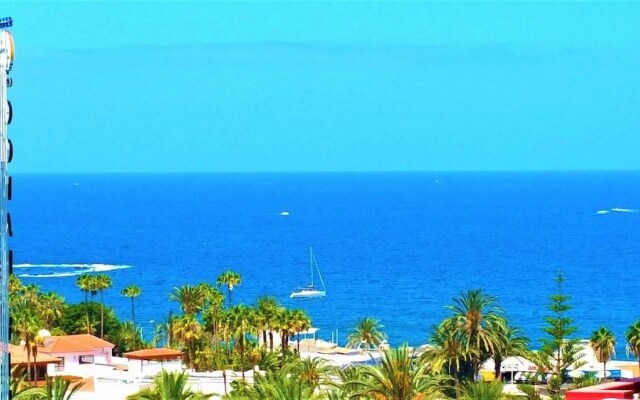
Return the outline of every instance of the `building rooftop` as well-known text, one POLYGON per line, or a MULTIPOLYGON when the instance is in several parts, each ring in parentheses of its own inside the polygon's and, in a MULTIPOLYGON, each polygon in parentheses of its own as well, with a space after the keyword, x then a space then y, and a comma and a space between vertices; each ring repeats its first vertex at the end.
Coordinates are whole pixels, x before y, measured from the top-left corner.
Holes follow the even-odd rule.
POLYGON ((87 351, 92 351, 96 349, 109 348, 107 347, 113 348, 115 345, 109 342, 89 334, 81 334, 77 335, 55 336, 46 337, 44 340, 44 345, 39 348, 39 352, 46 353, 67 353, 87 351))
MULTIPOLYGON (((18 346, 9 344, 9 350, 11 358, 11 366, 24 364, 25 366, 28 362, 26 348, 23 346, 18 346)), ((33 354, 30 358, 32 364, 34 361, 38 364, 60 363, 62 360, 59 358, 51 356, 47 354, 38 353, 34 360, 33 354)))
POLYGON ((182 357, 182 352, 178 350, 171 349, 165 348, 155 348, 151 349, 146 349, 125 353, 124 352, 124 357, 129 359, 148 360, 173 360, 178 359, 182 357))

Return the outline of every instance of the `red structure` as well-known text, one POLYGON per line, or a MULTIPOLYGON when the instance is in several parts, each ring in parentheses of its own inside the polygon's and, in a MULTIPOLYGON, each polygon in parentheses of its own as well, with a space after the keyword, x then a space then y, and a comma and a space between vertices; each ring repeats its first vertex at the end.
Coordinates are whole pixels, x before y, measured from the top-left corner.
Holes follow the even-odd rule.
POLYGON ((614 382, 605 383, 593 386, 572 390, 565 393, 565 400, 591 400, 614 399, 634 399, 634 393, 640 393, 640 378, 635 378, 633 379, 627 379, 614 382))

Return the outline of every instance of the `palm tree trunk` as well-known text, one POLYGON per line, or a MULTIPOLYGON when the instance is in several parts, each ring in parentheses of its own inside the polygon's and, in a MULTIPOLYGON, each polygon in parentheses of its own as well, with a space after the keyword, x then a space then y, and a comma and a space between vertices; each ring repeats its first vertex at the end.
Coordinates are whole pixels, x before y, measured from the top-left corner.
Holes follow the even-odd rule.
POLYGON ((266 347, 267 345, 267 329, 265 329, 262 331, 263 341, 263 346, 266 347))
MULTIPOLYGON (((272 352, 273 350, 273 341, 274 343, 273 331, 271 330, 270 329, 268 334, 269 336, 269 347, 272 352)), ((640 367, 640 358, 639 360, 639 369, 640 367)))
POLYGON ((135 297, 131 296, 131 304, 132 314, 133 334, 133 346, 135 351, 136 343, 137 331, 135 323, 135 317, 134 302, 134 298, 135 297))
POLYGON ((104 304, 103 295, 103 291, 101 291, 101 336, 99 337, 103 338, 104 336, 104 304))
MULTIPOLYGON (((29 349, 27 347, 27 378, 28 382, 32 382, 31 360, 31 353, 29 349)), ((28 343, 26 343, 25 346, 28 346, 28 343)))
POLYGON ((298 357, 300 357, 300 331, 298 331, 297 334, 297 345, 298 357))
POLYGON ((226 370, 226 366, 223 366, 223 377, 224 391, 225 397, 228 393, 227 388, 227 379, 226 370))
POLYGON ((85 306, 86 316, 87 330, 87 334, 90 334, 90 320, 89 315, 88 296, 88 292, 85 292, 85 306))
MULTIPOLYGON (((38 378, 37 359, 37 349, 36 352, 33 353, 34 359, 33 367, 34 375, 34 381, 36 384, 37 386, 38 378)), ((35 344, 36 346, 38 345, 36 344, 35 344)))
POLYGON ((283 365, 284 365, 286 354, 286 350, 285 352, 286 346, 286 335, 285 331, 281 331, 281 341, 282 359, 283 365))
POLYGON ((239 339, 240 344, 241 362, 241 367, 242 371, 241 371, 243 382, 246 382, 245 376, 244 357, 244 334, 241 334, 241 336, 239 339))

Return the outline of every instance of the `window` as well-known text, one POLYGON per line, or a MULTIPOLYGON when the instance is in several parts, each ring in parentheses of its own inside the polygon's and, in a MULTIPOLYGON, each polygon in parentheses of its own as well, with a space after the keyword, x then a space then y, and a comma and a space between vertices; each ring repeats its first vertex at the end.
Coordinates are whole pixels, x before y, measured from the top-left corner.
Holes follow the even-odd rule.
POLYGON ((93 364, 94 362, 94 356, 92 355, 80 355, 79 358, 79 363, 82 364, 93 364))
POLYGON ((60 357, 61 361, 55 366, 55 371, 58 372, 64 371, 65 357, 60 357))

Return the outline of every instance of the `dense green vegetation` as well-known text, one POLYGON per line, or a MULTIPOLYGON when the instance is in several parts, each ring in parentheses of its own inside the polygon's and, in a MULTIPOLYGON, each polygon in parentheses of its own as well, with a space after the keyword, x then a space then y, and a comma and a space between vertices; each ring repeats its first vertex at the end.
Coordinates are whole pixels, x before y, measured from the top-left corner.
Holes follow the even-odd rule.
MULTIPOLYGON (((568 315, 570 298, 562 292, 563 275, 556 276, 557 293, 551 295, 543 330, 546 335, 538 351, 530 351, 528 340, 519 328, 512 325, 496 297, 479 290, 470 290, 453 299, 452 304, 446 307, 450 315, 431 329, 428 346, 415 350, 405 345, 385 350, 378 364, 359 365, 340 370, 329 366, 323 360, 300 358, 300 343, 295 347, 289 345, 289 338, 311 327, 311 320, 303 310, 284 308, 273 296, 261 296, 254 305, 234 304, 231 300, 232 291, 242 282, 240 274, 229 270, 220 274, 215 286, 205 282, 173 288, 168 298, 179 306, 180 313, 168 315, 164 321, 156 325, 152 340, 144 341, 135 320, 135 300, 143 294, 136 285, 128 285, 120 294, 131 299, 131 319, 119 321, 112 308, 104 304, 103 293, 114 285, 106 275, 80 275, 77 280, 78 289, 85 295, 81 304, 68 304, 56 293, 41 293, 36 285, 25 285, 13 275, 10 281, 10 305, 14 344, 22 343, 28 354, 29 365, 22 381, 14 381, 24 399, 47 398, 47 390, 72 393, 73 386, 58 379, 48 379, 45 388, 31 390, 28 383, 37 379, 31 360, 37 359, 37 344, 43 341, 38 332, 44 328, 55 334, 90 333, 115 343, 115 355, 136 349, 163 346, 183 350, 185 366, 196 371, 229 370, 242 371, 242 380, 233 382, 233 391, 224 394, 226 399, 387 399, 391 400, 460 398, 469 399, 506 399, 501 382, 490 384, 477 382, 481 364, 492 357, 495 362, 494 378, 500 378, 500 364, 509 356, 522 356, 536 363, 540 372, 533 380, 545 385, 519 387, 528 399, 537 399, 541 389, 553 398, 562 398, 568 379, 567 370, 581 365, 578 342, 573 336, 576 329, 568 315), (245 381, 245 372, 257 366, 261 370, 252 385, 245 381), (552 378, 543 380, 548 372, 552 378)), ((153 386, 129 398, 178 399, 196 399, 208 396, 189 391, 185 374, 165 373, 156 376, 153 386)), ((357 321, 348 338, 348 346, 365 351, 381 348, 386 339, 383 325, 375 318, 363 317, 357 321)), ((601 327, 593 333, 590 342, 597 358, 605 367, 613 355, 616 340, 609 328, 601 327)), ((640 320, 630 326, 625 336, 628 351, 640 359, 640 320)), ((592 377, 574 381, 573 386, 591 385, 596 379, 592 377)))

